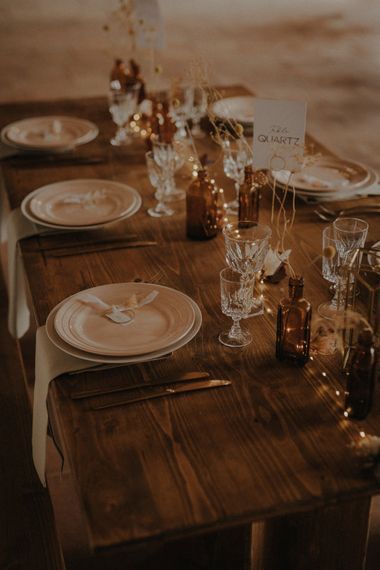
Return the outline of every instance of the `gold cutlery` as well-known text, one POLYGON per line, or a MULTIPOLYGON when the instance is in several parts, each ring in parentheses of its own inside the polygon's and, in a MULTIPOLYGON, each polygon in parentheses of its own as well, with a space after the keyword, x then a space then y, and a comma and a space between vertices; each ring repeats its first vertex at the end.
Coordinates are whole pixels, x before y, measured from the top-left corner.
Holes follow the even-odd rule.
POLYGON ((63 251, 55 250, 51 253, 48 251, 46 252, 48 256, 53 257, 65 257, 78 255, 90 253, 96 253, 105 251, 109 251, 121 249, 134 248, 138 248, 154 246, 159 244, 155 241, 121 241, 117 242, 103 245, 100 247, 93 246, 95 247, 86 246, 85 248, 81 248, 79 243, 77 248, 72 248, 71 250, 67 251, 63 245, 62 250, 63 251))
POLYGON ((84 399, 111 394, 119 392, 126 392, 146 388, 157 387, 184 382, 204 380, 204 379, 209 378, 209 373, 205 372, 188 372, 179 376, 174 379, 170 379, 163 381, 150 382, 137 385, 122 386, 118 386, 107 389, 102 388, 79 391, 76 391, 70 394, 71 399, 75 400, 84 399))
POLYGON ((214 380, 196 381, 175 385, 172 384, 165 388, 155 392, 136 397, 90 407, 93 410, 99 410, 136 403, 144 401, 186 393, 198 390, 217 388, 224 387, 231 385, 231 381, 225 380, 214 380))

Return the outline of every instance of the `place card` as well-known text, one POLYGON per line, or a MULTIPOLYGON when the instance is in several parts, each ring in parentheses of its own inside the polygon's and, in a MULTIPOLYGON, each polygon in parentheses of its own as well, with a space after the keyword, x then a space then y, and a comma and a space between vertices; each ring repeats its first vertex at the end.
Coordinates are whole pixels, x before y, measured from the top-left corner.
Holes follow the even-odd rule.
POLYGON ((254 125, 253 148, 253 168, 258 169, 281 170, 297 171, 301 169, 305 137, 306 119, 306 103, 298 101, 255 99, 254 104, 254 125))

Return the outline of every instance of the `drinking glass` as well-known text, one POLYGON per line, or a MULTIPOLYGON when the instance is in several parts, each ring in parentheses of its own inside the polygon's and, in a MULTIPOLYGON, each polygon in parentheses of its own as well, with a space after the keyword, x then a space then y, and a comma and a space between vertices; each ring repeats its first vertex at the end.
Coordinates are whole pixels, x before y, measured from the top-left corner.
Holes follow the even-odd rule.
POLYGON ((364 246, 368 231, 368 223, 363 220, 355 218, 337 218, 333 223, 331 230, 326 229, 323 235, 323 256, 324 260, 322 265, 323 275, 325 279, 330 280, 334 279, 332 282, 335 287, 335 293, 331 302, 323 304, 318 307, 318 313, 325 318, 330 319, 334 319, 343 312, 344 308, 347 291, 346 287, 352 285, 347 280, 347 270, 352 257, 357 249, 364 246))
POLYGON ((326 302, 319 305, 318 309, 318 313, 321 317, 329 319, 334 318, 342 301, 337 285, 340 263, 337 240, 335 238, 334 230, 333 226, 327 226, 322 233, 322 275, 324 279, 330 283, 330 290, 334 292, 333 297, 330 302, 326 302))
POLYGON ((170 103, 170 114, 175 123, 177 130, 175 135, 175 139, 179 139, 186 138, 187 134, 186 125, 187 121, 191 118, 194 94, 191 86, 182 86, 174 89, 171 94, 170 103))
POLYGON ((131 144, 132 139, 129 126, 129 120, 134 113, 136 112, 138 104, 138 96, 140 88, 140 84, 130 86, 125 89, 117 88, 111 88, 109 92, 109 110, 112 116, 113 121, 118 127, 114 136, 110 141, 113 146, 123 146, 131 144))
POLYGON ((204 138, 205 134, 200 127, 200 121, 206 113, 207 109, 207 94, 204 88, 195 86, 193 89, 193 102, 191 110, 192 127, 191 132, 192 136, 196 138, 204 138))
POLYGON ((166 201, 174 201, 184 199, 186 195, 185 191, 176 188, 174 177, 174 173, 184 164, 184 155, 178 152, 177 144, 175 141, 173 144, 158 142, 153 142, 153 158, 163 171, 165 180, 164 181, 166 201))
POLYGON ((251 316, 251 311, 254 307, 254 279, 247 279, 242 283, 240 274, 230 268, 224 268, 220 273, 221 307, 223 314, 232 318, 233 322, 232 327, 228 330, 221 332, 218 337, 220 342, 225 345, 231 347, 242 347, 247 345, 252 341, 252 337, 249 331, 242 329, 240 325, 240 320, 251 316))
MULTIPOLYGON (((240 274, 242 286, 245 281, 255 280, 256 274, 262 270, 269 246, 272 231, 268 226, 251 221, 243 222, 229 223, 223 229, 226 251, 226 260, 229 267, 240 274)), ((255 298, 251 310, 251 315, 255 308, 257 315, 262 314, 263 310, 262 300, 255 298)))
POLYGON ((344 265, 347 265, 350 261, 356 249, 364 247, 368 231, 368 224, 366 221, 356 218, 345 218, 338 218, 333 222, 334 236, 337 242, 338 251, 344 265))
POLYGON ((148 151, 145 155, 149 179, 152 186, 156 189, 155 196, 158 200, 155 206, 147 210, 148 214, 153 217, 163 217, 172 215, 176 212, 165 204, 165 176, 162 169, 154 159, 152 151, 148 151))
POLYGON ((223 160, 224 172, 228 178, 234 180, 235 184, 235 190, 236 194, 235 199, 227 203, 227 212, 231 214, 237 214, 239 206, 239 190, 241 185, 244 181, 244 170, 247 165, 251 163, 252 159, 251 152, 248 146, 238 139, 234 145, 228 142, 223 147, 223 160))

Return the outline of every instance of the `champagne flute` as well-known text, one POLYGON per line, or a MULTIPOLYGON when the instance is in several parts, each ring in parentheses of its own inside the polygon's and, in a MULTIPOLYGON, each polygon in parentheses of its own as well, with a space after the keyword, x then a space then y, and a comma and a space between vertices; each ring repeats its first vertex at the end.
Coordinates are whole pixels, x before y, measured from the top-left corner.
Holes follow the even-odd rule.
POLYGON ((324 302, 318 306, 318 313, 322 318, 333 319, 336 315, 342 301, 338 287, 337 288, 338 275, 340 264, 340 257, 338 251, 338 245, 335 237, 333 226, 327 226, 322 233, 322 275, 324 279, 330 283, 330 290, 334 290, 334 295, 330 302, 324 302))

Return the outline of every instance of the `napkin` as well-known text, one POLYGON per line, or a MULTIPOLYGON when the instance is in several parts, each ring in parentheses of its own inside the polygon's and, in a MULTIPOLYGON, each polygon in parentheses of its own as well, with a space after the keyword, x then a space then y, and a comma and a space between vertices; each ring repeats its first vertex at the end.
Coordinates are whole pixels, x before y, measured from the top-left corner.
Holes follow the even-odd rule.
POLYGON ((30 314, 26 299, 24 270, 21 256, 17 246, 18 240, 34 235, 38 234, 42 231, 36 225, 24 217, 20 209, 18 207, 9 214, 7 222, 8 252, 8 295, 9 299, 8 320, 8 326, 10 334, 15 338, 20 338, 25 334, 29 327, 30 321, 30 314))
POLYGON ((84 194, 70 194, 61 201, 65 204, 76 204, 81 205, 85 207, 91 206, 95 206, 96 200, 101 199, 106 197, 107 193, 105 189, 100 190, 90 191, 84 194))
POLYGON ((48 388, 51 381, 62 374, 73 371, 77 371, 99 365, 98 364, 66 354, 55 346, 49 339, 47 335, 45 325, 37 328, 36 340, 35 379, 33 407, 32 440, 32 451, 34 464, 38 475, 43 486, 46 486, 45 474, 46 460, 46 443, 48 422, 47 401, 48 388))

